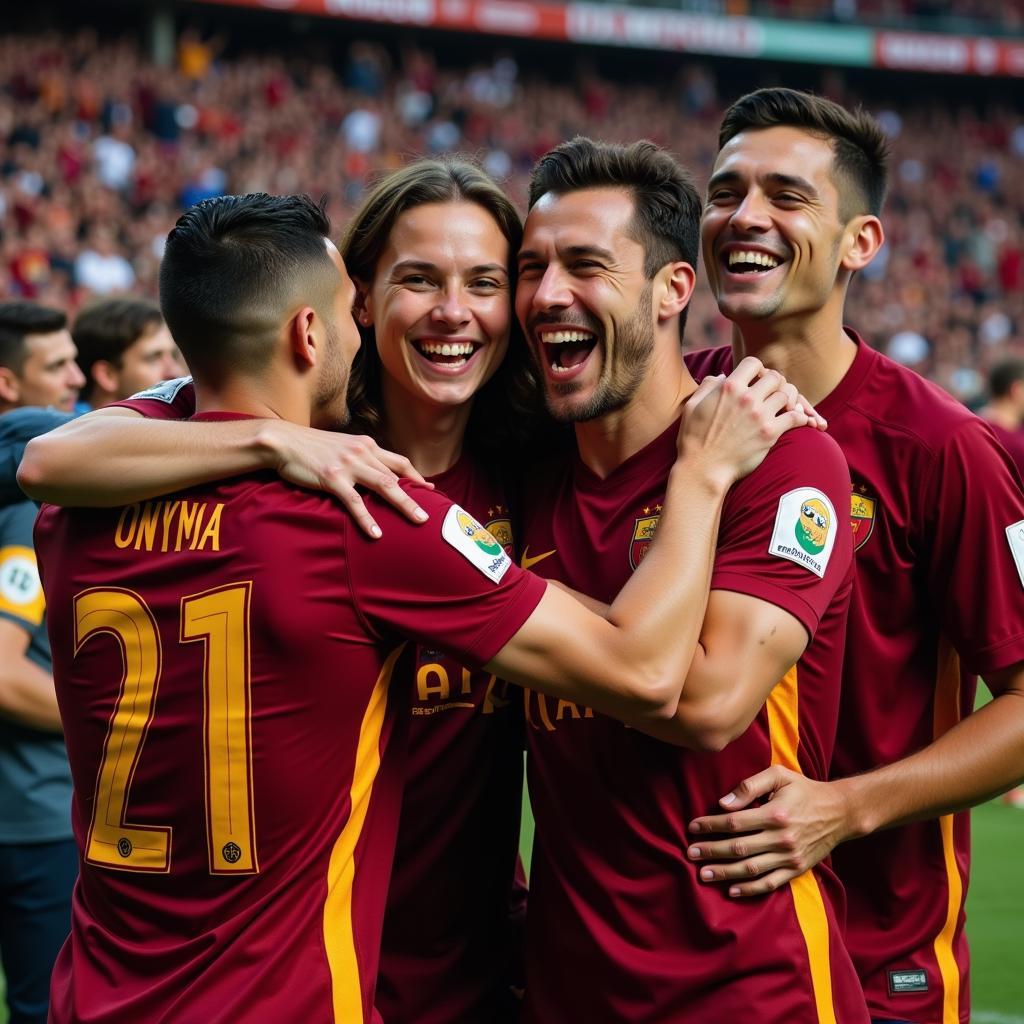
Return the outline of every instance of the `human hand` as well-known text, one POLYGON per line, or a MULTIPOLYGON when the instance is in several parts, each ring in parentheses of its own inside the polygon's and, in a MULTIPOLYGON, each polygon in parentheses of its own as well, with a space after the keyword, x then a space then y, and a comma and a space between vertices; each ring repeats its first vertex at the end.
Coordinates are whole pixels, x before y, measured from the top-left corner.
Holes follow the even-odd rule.
POLYGON ((700 817, 691 822, 688 830, 697 837, 686 853, 690 860, 700 864, 701 881, 728 884, 731 897, 748 897, 772 892, 821 862, 835 846, 854 834, 850 826, 850 801, 841 782, 818 782, 781 766, 773 766, 743 781, 720 801, 726 814, 700 817), (766 802, 753 807, 751 803, 765 796, 766 802), (706 835, 726 838, 700 838, 706 835))
POLYGON ((681 458, 703 460, 712 475, 722 474, 727 484, 731 484, 757 467, 775 442, 786 430, 805 425, 817 426, 820 419, 816 412, 808 413, 803 400, 794 387, 775 371, 765 369, 758 359, 747 357, 741 361, 729 376, 704 379, 684 407, 678 442, 681 458))
POLYGON ((370 437, 299 426, 283 420, 267 420, 260 438, 270 453, 270 464, 283 479, 302 487, 325 491, 339 498, 365 533, 376 540, 382 532, 355 487, 362 486, 384 498, 415 523, 424 523, 429 516, 399 485, 399 477, 422 483, 427 482, 407 458, 382 448, 370 437))

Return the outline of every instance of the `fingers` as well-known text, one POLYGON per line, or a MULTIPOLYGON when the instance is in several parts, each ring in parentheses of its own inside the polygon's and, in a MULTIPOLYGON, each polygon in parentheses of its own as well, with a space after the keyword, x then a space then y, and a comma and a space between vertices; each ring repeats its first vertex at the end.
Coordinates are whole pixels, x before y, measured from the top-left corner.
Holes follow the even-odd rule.
POLYGON ((389 471, 378 473, 369 472, 357 478, 357 482, 371 490, 387 501, 414 523, 421 524, 428 519, 427 513, 423 510, 412 496, 402 489, 397 478, 389 471))
MULTIPOLYGON (((794 847, 795 837, 788 832, 759 831, 752 834, 745 834, 733 838, 703 841, 694 844, 687 848, 688 860, 703 862, 715 862, 714 866, 701 867, 701 877, 709 880, 720 875, 704 875, 706 871, 717 871, 726 865, 717 862, 729 862, 743 861, 764 854, 773 853, 790 854, 794 847)), ((740 877, 735 872, 729 877, 740 877)))
POLYGON ((385 449, 379 449, 377 453, 379 459, 385 467, 399 477, 407 479, 433 488, 433 484, 427 481, 414 466, 408 458, 385 449))
POLYGON ((733 898, 743 898, 768 894, 781 888, 804 872, 790 868, 779 868, 754 881, 730 885, 728 895, 733 898))
POLYGON ((743 386, 750 386, 763 374, 765 369, 761 361, 751 356, 747 356, 739 362, 728 376, 728 380, 743 386))
POLYGON ((348 485, 338 485, 329 489, 341 500, 364 533, 373 539, 379 539, 382 535, 381 529, 366 507, 359 493, 352 487, 348 485))
POLYGON ((723 373, 718 375, 708 376, 703 379, 687 400, 687 404, 691 406, 695 406, 711 393, 718 388, 725 379, 723 373))

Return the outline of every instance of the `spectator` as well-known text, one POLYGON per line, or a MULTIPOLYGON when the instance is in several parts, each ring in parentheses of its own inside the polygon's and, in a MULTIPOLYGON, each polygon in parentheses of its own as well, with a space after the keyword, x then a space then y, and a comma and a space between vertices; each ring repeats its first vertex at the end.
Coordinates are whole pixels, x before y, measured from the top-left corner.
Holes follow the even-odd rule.
POLYGON ((89 291, 100 295, 126 291, 134 284, 135 276, 131 265, 125 257, 116 251, 115 240, 112 230, 105 226, 99 226, 92 232, 92 244, 79 255, 75 262, 75 276, 77 283, 89 291))
POLYGON ((1024 358, 1014 357, 1002 360, 993 365, 989 373, 989 389, 990 397, 988 403, 978 411, 980 416, 988 421, 991 428, 1018 468, 1024 479, 1024 358))
MULTIPOLYGON (((51 673, 50 651, 44 621, 44 601, 33 549, 32 532, 37 509, 29 500, 0 507, 0 838, 0 950, 7 987, 6 996, 11 1021, 20 1024, 46 1024, 50 975, 58 951, 70 931, 70 898, 79 863, 70 823, 71 782, 51 673)), ((30 404, 71 408, 83 377, 74 361, 74 347, 63 312, 25 302, 0 303, 0 413, 30 404)))
POLYGON ((187 374, 184 364, 157 305, 145 300, 125 298, 98 301, 86 307, 73 322, 72 336, 78 350, 78 364, 86 380, 82 395, 90 408, 99 408, 123 399, 165 380, 187 374))

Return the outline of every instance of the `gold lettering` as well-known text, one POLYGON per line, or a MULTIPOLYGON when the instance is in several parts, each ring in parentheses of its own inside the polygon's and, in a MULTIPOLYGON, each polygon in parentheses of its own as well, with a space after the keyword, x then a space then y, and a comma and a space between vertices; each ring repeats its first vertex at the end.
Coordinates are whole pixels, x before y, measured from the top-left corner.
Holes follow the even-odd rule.
POLYGON ((217 503, 206 526, 198 545, 199 549, 203 550, 208 539, 212 539, 212 551, 220 551, 219 540, 219 532, 223 503, 217 503))
POLYGON ((138 522, 139 512, 139 505, 135 503, 124 507, 121 514, 115 534, 115 543, 118 548, 127 548, 132 542, 138 522), (130 514, 131 522, 126 531, 126 522, 130 514))
POLYGON ((175 513, 181 504, 180 499, 172 502, 163 502, 162 526, 163 528, 161 548, 161 552, 167 552, 169 539, 170 523, 175 513))
POLYGON ((135 540, 135 550, 140 550, 144 546, 146 551, 152 551, 158 525, 161 502, 154 503, 146 502, 141 513, 138 529, 135 540))
POLYGON ((545 694, 541 693, 537 693, 538 708, 542 722, 548 731, 552 732, 555 731, 555 727, 551 720, 547 706, 547 698, 545 694))
POLYGON ((435 663, 430 663, 420 667, 417 673, 417 687, 420 701, 427 701, 431 695, 436 695, 442 700, 448 700, 450 695, 450 684, 447 672, 442 665, 435 663), (438 681, 434 686, 429 685, 429 681, 432 677, 436 677, 438 681))
POLYGON ((463 695, 471 695, 471 673, 469 669, 465 667, 461 667, 461 680, 462 684, 461 693, 463 695))
MULTIPOLYGON (((493 673, 489 678, 485 694, 481 714, 492 714, 496 709, 506 707, 511 702, 508 696, 508 684, 504 680, 500 681, 501 696, 495 692, 498 681, 493 673)), ((524 708, 529 719, 529 704, 528 691, 524 691, 525 702, 524 708)))
POLYGON ((556 709, 555 721, 562 720, 567 709, 573 719, 579 720, 581 716, 578 706, 573 702, 563 700, 559 700, 556 709))
POLYGON ((197 517, 200 511, 198 503, 190 503, 182 500, 178 523, 178 529, 175 547, 174 551, 181 551, 183 542, 192 539, 192 547, 194 548, 196 539, 198 535, 197 517))

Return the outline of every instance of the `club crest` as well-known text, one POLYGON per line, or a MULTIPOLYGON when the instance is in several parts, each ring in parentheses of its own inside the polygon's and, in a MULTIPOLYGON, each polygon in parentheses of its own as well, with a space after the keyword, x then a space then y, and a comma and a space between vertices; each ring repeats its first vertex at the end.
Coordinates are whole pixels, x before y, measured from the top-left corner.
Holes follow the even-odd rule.
POLYGON ((877 500, 855 491, 851 495, 851 515, 850 519, 853 536, 854 550, 859 550, 868 540, 873 533, 877 500))
POLYGON ((660 514, 646 514, 636 518, 629 553, 630 566, 636 570, 645 556, 655 535, 660 519, 660 514))

